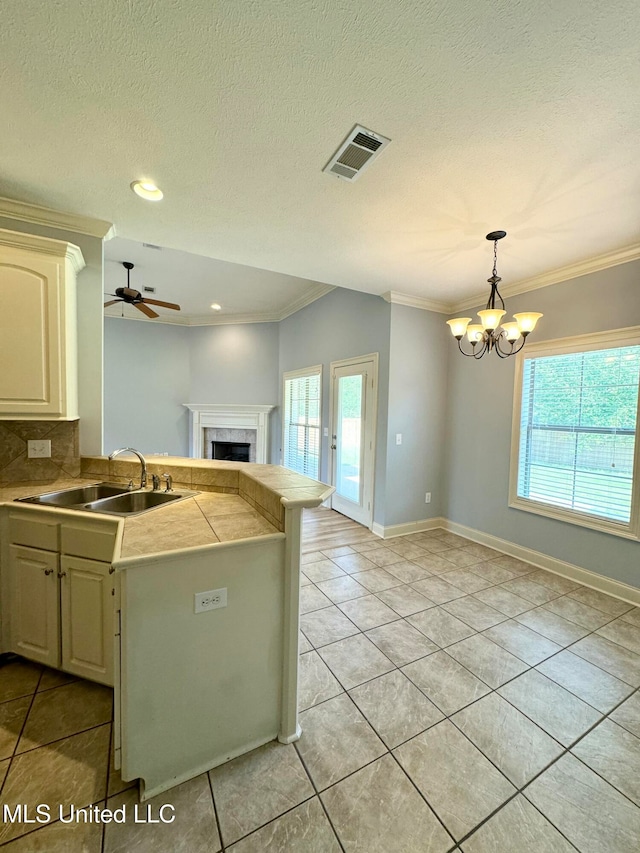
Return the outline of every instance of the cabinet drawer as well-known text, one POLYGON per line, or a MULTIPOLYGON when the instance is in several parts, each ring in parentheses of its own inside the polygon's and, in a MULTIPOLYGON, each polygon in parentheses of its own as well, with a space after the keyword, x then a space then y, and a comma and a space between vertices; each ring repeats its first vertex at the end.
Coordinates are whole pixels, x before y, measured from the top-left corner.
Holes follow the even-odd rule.
POLYGON ((96 526, 90 527, 86 526, 63 524, 61 531, 61 550, 63 554, 107 562, 111 562, 113 558, 116 533, 114 529, 101 529, 96 526))
POLYGON ((9 525, 9 539, 11 543, 51 551, 57 551, 59 540, 59 523, 32 519, 23 516, 11 515, 9 525))

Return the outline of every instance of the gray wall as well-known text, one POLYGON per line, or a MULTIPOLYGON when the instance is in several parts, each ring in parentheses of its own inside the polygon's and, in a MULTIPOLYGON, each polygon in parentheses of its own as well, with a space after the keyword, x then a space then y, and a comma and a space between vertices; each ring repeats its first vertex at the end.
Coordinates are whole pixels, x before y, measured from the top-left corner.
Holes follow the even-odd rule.
POLYGON ((188 402, 204 403, 255 404, 276 405, 278 400, 278 323, 254 323, 249 324, 196 327, 190 329, 190 398, 188 402))
POLYGON ((102 453, 103 429, 103 327, 102 323, 103 309, 103 239, 41 225, 0 217, 0 228, 65 241, 80 246, 87 266, 78 275, 77 302, 78 326, 78 358, 79 364, 78 387, 80 427, 80 453, 87 455, 102 453))
POLYGON ((114 318, 104 318, 105 344, 105 452, 109 453, 118 447, 132 446, 144 453, 167 453, 174 455, 188 456, 188 412, 182 404, 188 401, 189 355, 188 328, 166 324, 156 325, 151 322, 132 321, 114 318))
POLYGON ((105 449, 108 453, 116 447, 130 445, 144 452, 189 456, 189 414, 183 403, 278 404, 278 324, 255 324, 190 327, 105 317, 105 449))
POLYGON ((445 414, 447 387, 448 348, 450 333, 442 315, 422 310, 393 304, 391 311, 386 492, 391 497, 385 508, 385 526, 442 516, 444 508, 444 472, 445 414), (432 503, 425 504, 425 492, 432 492, 432 503), (402 445, 396 445, 396 436, 402 433, 402 445))
MULTIPOLYGON (((449 395, 447 413, 448 432, 445 516, 454 521, 636 586, 639 582, 640 543, 536 515, 508 507, 508 488, 515 359, 500 360, 491 353, 478 362, 461 357, 449 333, 449 395)), ((507 299, 507 313, 526 310, 539 310, 545 314, 531 339, 538 341, 640 325, 640 260, 597 273, 507 299)))
MULTIPOLYGON (((323 364, 323 387, 322 426, 329 426, 329 362, 379 352, 378 405, 374 507, 374 521, 385 525, 385 494, 389 361, 390 306, 379 297, 338 288, 280 323, 280 377, 286 372, 318 364, 323 364)), ((322 436, 320 480, 329 483, 328 458, 329 439, 322 436)), ((280 440, 274 462, 280 462, 280 440)), ((278 424, 278 438, 281 439, 281 426, 278 424)), ((282 387, 279 391, 281 407, 282 387)))

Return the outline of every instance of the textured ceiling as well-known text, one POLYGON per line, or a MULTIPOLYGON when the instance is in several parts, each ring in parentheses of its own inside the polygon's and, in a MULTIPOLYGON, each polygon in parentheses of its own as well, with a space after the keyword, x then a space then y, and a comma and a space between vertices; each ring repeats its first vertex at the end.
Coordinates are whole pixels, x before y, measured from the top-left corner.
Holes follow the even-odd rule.
POLYGON ((491 271, 490 249, 485 232, 504 227, 510 236, 501 244, 499 271, 507 284, 638 242, 640 198, 640 19, 636 0, 536 0, 404 0, 399 4, 381 0, 155 0, 44 3, 39 0, 3 0, 0 34, 1 195, 110 220, 121 236, 317 281, 378 293, 393 291, 450 302, 478 292, 491 271), (322 167, 356 121, 392 139, 392 144, 353 185, 322 173, 322 167), (150 205, 133 195, 128 184, 139 177, 154 180, 166 192, 163 202, 150 205))

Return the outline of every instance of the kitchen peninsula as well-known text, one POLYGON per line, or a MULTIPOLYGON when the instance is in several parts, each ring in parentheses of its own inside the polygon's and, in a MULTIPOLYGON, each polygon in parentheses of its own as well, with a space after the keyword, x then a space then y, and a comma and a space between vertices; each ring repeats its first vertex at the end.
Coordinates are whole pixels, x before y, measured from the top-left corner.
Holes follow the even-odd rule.
POLYGON ((193 490, 199 494, 130 518, 12 501, 16 498, 101 480, 124 483, 139 476, 140 464, 127 458, 83 457, 80 478, 46 483, 12 483, 0 488, 0 521, 2 536, 2 648, 115 686, 115 760, 125 780, 140 778, 143 800, 272 739, 289 742, 298 738, 297 697, 300 550, 302 509, 321 504, 334 489, 276 466, 169 457, 149 459, 149 474, 171 474, 175 490, 193 490), (54 613, 61 613, 61 625, 34 623, 34 618, 47 620, 45 603, 34 610, 15 574, 37 580, 54 613), (16 623, 22 619, 34 636, 22 639, 16 623), (215 609, 200 611, 198 599, 204 593, 215 609), (88 614, 95 612, 101 629, 87 623, 88 614), (93 629, 92 642, 85 641, 87 629, 93 629))

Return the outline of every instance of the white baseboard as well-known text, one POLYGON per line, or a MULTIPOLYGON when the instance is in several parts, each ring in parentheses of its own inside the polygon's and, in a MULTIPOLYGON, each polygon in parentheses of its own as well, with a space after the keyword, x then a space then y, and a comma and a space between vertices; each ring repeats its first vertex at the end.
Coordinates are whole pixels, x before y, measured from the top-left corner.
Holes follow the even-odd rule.
POLYGON ((384 527, 384 526, 374 522, 371 529, 374 534, 384 539, 406 535, 413 533, 426 531, 446 526, 446 519, 439 517, 419 521, 406 523, 384 527))
POLYGON ((640 607, 640 589, 604 576, 592 571, 502 539, 487 533, 444 519, 439 519, 440 524, 436 525, 478 543, 494 549, 561 576, 578 582, 591 588, 640 607))

